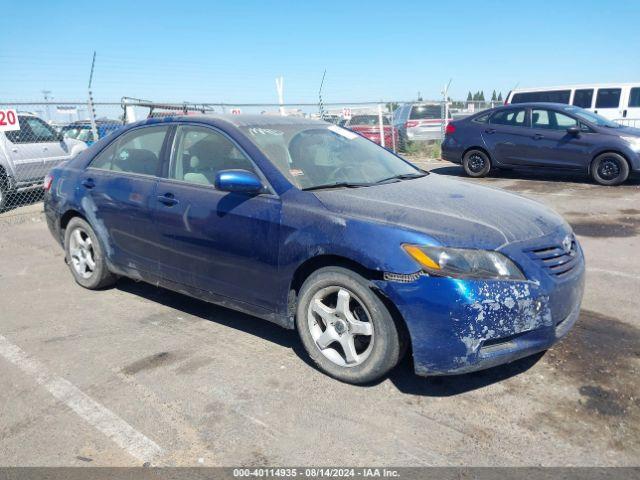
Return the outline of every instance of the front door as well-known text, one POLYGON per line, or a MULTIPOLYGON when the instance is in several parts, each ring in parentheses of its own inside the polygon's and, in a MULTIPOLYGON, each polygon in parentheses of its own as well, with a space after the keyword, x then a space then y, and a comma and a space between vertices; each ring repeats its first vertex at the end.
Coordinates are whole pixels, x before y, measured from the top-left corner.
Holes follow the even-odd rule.
POLYGON ((532 108, 531 113, 531 125, 529 142, 525 149, 527 153, 529 165, 537 166, 574 169, 586 167, 590 159, 590 134, 586 131, 577 135, 568 133, 567 129, 571 127, 580 127, 580 122, 574 118, 558 111, 542 108, 532 108))
POLYGON ((169 130, 169 126, 152 126, 138 128, 126 133, 100 153, 83 174, 80 187, 86 192, 83 199, 83 208, 92 226, 103 242, 108 259, 133 277, 140 275, 144 278, 144 273, 156 275, 159 273, 159 260, 165 252, 159 241, 153 218, 157 195, 156 192, 159 174, 161 170, 165 139, 169 130))
POLYGON ((159 182, 156 209, 156 222, 162 243, 165 247, 161 268, 162 275, 168 280, 207 292, 270 310, 275 310, 276 286, 274 280, 277 273, 281 203, 278 197, 265 188, 264 194, 256 195, 218 191, 214 186, 216 172, 228 169, 243 169, 258 172, 252 161, 224 133, 209 127, 182 125, 177 128, 168 176, 159 182))

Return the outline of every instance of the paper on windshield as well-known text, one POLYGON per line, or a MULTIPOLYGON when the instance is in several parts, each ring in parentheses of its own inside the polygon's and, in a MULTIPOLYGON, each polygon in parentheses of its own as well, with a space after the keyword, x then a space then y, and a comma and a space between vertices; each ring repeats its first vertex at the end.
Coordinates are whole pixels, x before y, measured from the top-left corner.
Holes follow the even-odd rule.
POLYGON ((331 125, 327 127, 327 128, 335 133, 336 133, 350 140, 352 140, 358 137, 358 134, 355 133, 348 130, 335 125, 331 125))

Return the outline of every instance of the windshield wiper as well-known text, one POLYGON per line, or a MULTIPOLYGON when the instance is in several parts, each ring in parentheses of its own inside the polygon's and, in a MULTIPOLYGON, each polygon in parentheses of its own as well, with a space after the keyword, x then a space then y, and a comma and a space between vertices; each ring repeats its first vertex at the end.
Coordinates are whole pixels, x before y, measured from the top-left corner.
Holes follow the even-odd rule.
POLYGON ((422 172, 418 173, 413 173, 403 174, 397 175, 382 179, 374 183, 378 184, 388 182, 394 180, 404 180, 417 178, 421 178, 427 175, 429 173, 425 172, 422 172))
POLYGON ((304 188, 301 190, 308 191, 325 189, 338 188, 355 188, 371 186, 371 183, 365 183, 343 182, 333 182, 335 183, 322 184, 304 188))

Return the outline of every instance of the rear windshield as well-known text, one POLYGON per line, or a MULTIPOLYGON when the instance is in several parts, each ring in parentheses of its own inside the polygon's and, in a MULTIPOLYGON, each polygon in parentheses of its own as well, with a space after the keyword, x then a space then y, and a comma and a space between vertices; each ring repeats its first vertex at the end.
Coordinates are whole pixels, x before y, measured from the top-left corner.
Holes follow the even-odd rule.
MULTIPOLYGON (((349 125, 361 125, 374 126, 379 125, 379 117, 376 115, 356 115, 358 116, 353 116, 349 122, 349 125)), ((387 117, 383 117, 383 124, 388 126, 389 122, 387 117)))
POLYGON ((410 115, 410 119, 441 119, 441 107, 438 105, 423 105, 421 106, 413 106, 410 115))
POLYGON ((560 103, 569 104, 571 90, 559 90, 555 91, 525 92, 515 93, 511 99, 511 103, 547 102, 552 103, 560 103))

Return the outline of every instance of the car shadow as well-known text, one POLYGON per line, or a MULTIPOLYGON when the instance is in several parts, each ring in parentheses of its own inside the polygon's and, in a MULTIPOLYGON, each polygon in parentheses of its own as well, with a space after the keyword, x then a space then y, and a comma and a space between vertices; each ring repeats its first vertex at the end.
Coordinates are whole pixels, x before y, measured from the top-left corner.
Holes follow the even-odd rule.
MULTIPOLYGON (((538 170, 524 168, 522 169, 496 170, 491 171, 485 180, 503 179, 524 180, 564 183, 579 183, 590 184, 595 187, 599 187, 588 175, 578 172, 570 172, 550 169, 538 170)), ((465 173, 462 166, 454 165, 432 168, 430 171, 440 175, 470 178, 465 173)), ((640 185, 640 175, 631 175, 622 186, 633 186, 640 185)))
MULTIPOLYGON (((229 327, 290 349, 304 362, 312 368, 316 368, 306 353, 296 331, 283 328, 268 321, 249 315, 142 282, 138 282, 125 278, 120 278, 115 287, 124 292, 141 297, 198 318, 229 327)), ((388 378, 401 393, 433 397, 453 396, 488 386, 523 373, 533 366, 542 357, 542 353, 518 361, 477 372, 461 375, 422 377, 415 375, 410 353, 387 377, 359 388, 368 388, 383 382, 388 378)))

